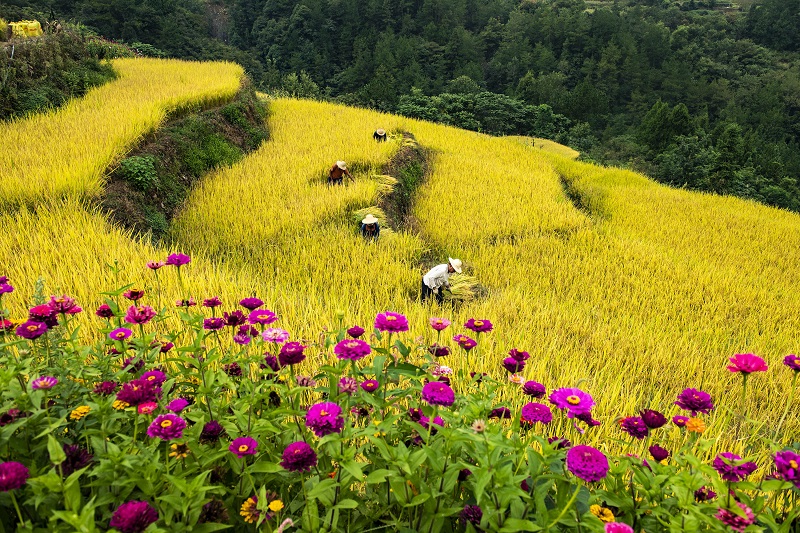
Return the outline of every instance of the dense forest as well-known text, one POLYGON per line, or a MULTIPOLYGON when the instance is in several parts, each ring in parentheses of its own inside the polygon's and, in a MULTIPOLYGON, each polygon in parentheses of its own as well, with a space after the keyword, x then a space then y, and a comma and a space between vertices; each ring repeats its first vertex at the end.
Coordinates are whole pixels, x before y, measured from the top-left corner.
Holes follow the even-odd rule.
POLYGON ((636 0, 608 2, 573 0, 132 0, 7 0, 0 17, 31 14, 77 21, 110 38, 150 44, 153 52, 188 58, 223 58, 243 63, 258 86, 300 96, 323 97, 497 134, 531 134, 555 139, 578 148, 590 160, 632 168, 676 186, 742 196, 800 212, 800 12, 796 0, 763 0, 744 10, 724 9, 713 1, 636 0))

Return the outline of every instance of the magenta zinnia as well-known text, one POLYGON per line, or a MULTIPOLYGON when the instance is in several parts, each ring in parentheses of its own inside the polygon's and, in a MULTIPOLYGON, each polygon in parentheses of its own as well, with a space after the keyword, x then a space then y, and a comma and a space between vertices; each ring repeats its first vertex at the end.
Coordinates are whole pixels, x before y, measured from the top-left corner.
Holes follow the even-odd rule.
POLYGON ((280 365, 283 366, 295 365, 303 361, 306 357, 303 350, 307 347, 295 341, 284 344, 281 348, 278 358, 280 365))
POLYGON ((371 351, 370 345, 365 341, 358 339, 346 339, 339 342, 334 348, 334 352, 339 359, 346 359, 356 361, 366 357, 371 351))
POLYGON ((618 522, 611 522, 604 525, 604 533, 635 533, 632 527, 624 523, 618 522))
POLYGON ((54 387, 58 383, 58 379, 54 377, 50 376, 42 376, 35 379, 31 382, 31 388, 35 390, 48 390, 54 387))
POLYGON ((129 501, 119 506, 113 514, 109 526, 125 533, 141 533, 148 528, 150 524, 155 523, 158 519, 158 512, 146 502, 142 501, 129 501))
POLYGON ((743 461, 741 456, 728 452, 721 453, 713 460, 712 465, 719 474, 722 479, 726 481, 737 482, 741 482, 757 469, 757 465, 753 462, 747 461, 743 461))
POLYGON ((380 387, 380 383, 376 380, 366 380, 359 385, 365 391, 370 393, 375 391, 380 387))
POLYGON ((775 458, 775 465, 778 476, 785 481, 791 482, 800 490, 800 455, 791 450, 787 449, 776 453, 775 458))
POLYGON ((170 255, 169 255, 165 263, 167 265, 179 267, 187 264, 191 262, 190 256, 180 253, 175 253, 170 255))
POLYGON ((317 463, 317 456, 313 449, 304 441, 290 443, 285 449, 282 456, 281 466, 285 469, 292 472, 302 472, 311 470, 317 463))
POLYGON ((157 417, 147 429, 148 436, 152 438, 159 438, 166 441, 181 438, 187 425, 184 419, 174 414, 164 414, 157 417))
POLYGON ((567 452, 566 459, 566 465, 568 470, 577 477, 585 481, 590 482, 598 481, 604 478, 608 472, 609 468, 609 464, 605 455, 598 450, 590 446, 582 445, 576 445, 567 452))
POLYGON ((641 440, 648 436, 649 432, 649 429, 642 418, 638 417, 627 417, 620 420, 619 424, 622 431, 628 434, 636 439, 641 440))
POLYGON ((277 344, 281 344, 287 341, 289 337, 289 333, 283 329, 277 328, 268 328, 262 333, 262 337, 265 342, 269 342, 277 344))
POLYGON ((463 334, 453 336, 453 340, 458 343, 461 348, 468 352, 476 346, 477 346, 477 342, 473 339, 463 334))
POLYGON ((714 407, 711 396, 704 391, 692 388, 687 388, 680 393, 675 404, 685 410, 690 411, 693 417, 697 416, 697 412, 709 414, 714 407))
POLYGON ((646 426, 650 429, 657 429, 663 427, 667 422, 666 417, 661 413, 657 411, 648 409, 646 410, 640 411, 640 415, 646 426))
POLYGON ((488 332, 492 330, 493 326, 491 322, 486 319, 478 319, 470 318, 464 325, 465 328, 470 330, 476 333, 488 332))
POLYGON ((455 399, 454 391, 445 383, 438 381, 434 381, 426 384, 422 389, 422 399, 431 405, 448 406, 452 405, 454 403, 455 399))
POLYGON ((237 457, 241 458, 247 455, 253 455, 257 453, 258 444, 256 440, 250 437, 240 437, 235 439, 234 439, 229 447, 229 451, 233 452, 237 457))
POLYGON ((741 502, 735 502, 741 511, 736 512, 720 508, 715 517, 725 524, 733 530, 739 533, 743 533, 747 528, 749 526, 755 523, 755 516, 750 508, 741 502))
POLYGON ((544 397, 546 393, 546 389, 544 385, 535 381, 528 381, 523 384, 522 389, 523 393, 534 398, 540 398, 544 397))
POLYGON ((48 327, 44 322, 31 321, 29 320, 18 326, 16 330, 16 334, 21 337, 30 340, 34 340, 40 337, 48 331, 48 327))
POLYGON ((152 318, 156 316, 155 310, 151 307, 146 305, 138 306, 139 307, 131 305, 129 308, 124 318, 125 322, 132 324, 138 324, 142 325, 146 324, 152 320, 152 318))
POLYGON ((249 297, 243 299, 239 302, 241 306, 251 311, 255 310, 264 304, 262 300, 256 297, 249 297))
POLYGON ((408 331, 409 329, 407 318, 403 315, 387 311, 387 312, 378 314, 375 320, 374 327, 382 332, 396 333, 408 331))
POLYGON ((767 370, 768 366, 762 358, 750 353, 744 354, 737 354, 729 359, 732 364, 727 367, 730 372, 740 372, 744 374, 747 374, 755 372, 763 372, 767 370))
POLYGON ((353 338, 359 338, 364 334, 365 330, 359 326, 357 325, 348 329, 347 332, 348 335, 353 338))
POLYGON ((331 402, 323 402, 311 406, 306 415, 306 426, 312 430, 317 437, 323 437, 329 434, 341 432, 344 426, 344 420, 341 415, 342 411, 338 404, 331 402))
POLYGON ((549 424, 552 419, 552 413, 549 407, 543 404, 534 402, 525 404, 521 410, 521 423, 529 425, 536 423, 549 424))
POLYGON ((512 357, 507 357, 502 361, 502 365, 507 372, 511 373, 515 373, 520 372, 524 369, 525 365, 525 361, 518 360, 512 357))
POLYGON ((796 372, 800 372, 800 356, 793 354, 785 356, 783 360, 783 364, 796 372))
POLYGON ((18 489, 24 486, 29 476, 29 469, 19 462, 11 461, 0 463, 0 492, 6 492, 18 489))
POLYGON ((250 324, 268 325, 274 323, 277 319, 277 315, 269 309, 257 309, 250 312, 248 316, 248 320, 250 324))
POLYGON ((566 409, 569 418, 573 418, 579 414, 590 412, 595 403, 591 395, 577 388, 561 388, 553 391, 549 397, 549 401, 562 410, 566 409))
POLYGON ((132 334, 132 330, 125 328, 117 328, 112 331, 108 334, 109 338, 116 341, 123 341, 128 339, 132 334))
POLYGON ((218 331, 224 328, 225 322, 223 318, 217 317, 210 317, 212 318, 207 318, 203 320, 203 329, 210 331, 218 331))

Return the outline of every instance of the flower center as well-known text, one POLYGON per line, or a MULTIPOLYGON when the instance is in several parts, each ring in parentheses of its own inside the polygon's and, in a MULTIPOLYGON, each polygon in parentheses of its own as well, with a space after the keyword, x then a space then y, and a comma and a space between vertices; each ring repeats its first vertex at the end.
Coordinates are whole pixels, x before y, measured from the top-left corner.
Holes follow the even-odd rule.
POLYGON ((794 361, 795 364, 800 365, 800 358, 796 358, 794 361))
POLYGON ((390 315, 386 317, 387 322, 388 321, 392 321, 396 320, 396 317, 390 315))
POLYGON ((359 346, 359 343, 355 342, 356 341, 352 341, 346 344, 346 346, 350 348, 354 348, 359 346))
POLYGON ((320 416, 327 416, 328 414, 325 410, 321 410, 320 412, 320 416))
POLYGON ((65 302, 65 299, 63 298, 58 298, 57 297, 56 302, 61 303, 65 302))
POLYGON ((171 426, 172 425, 172 421, 170 420, 163 420, 160 425, 161 425, 162 428, 167 428, 171 426))
POLYGON ((434 322, 438 325, 444 324, 442 323, 444 322, 440 319, 439 319, 434 322))
POLYGON ((474 326, 479 327, 481 327, 483 325, 483 321, 479 320, 475 320, 477 321, 474 321, 474 326))
POLYGON ((27 330, 33 332, 37 330, 38 328, 38 326, 33 325, 29 325, 28 327, 27 325, 27 330))
POLYGON ((567 403, 571 405, 576 405, 580 404, 580 400, 581 401, 579 397, 575 395, 571 395, 566 398, 567 403))
POLYGON ((243 444, 238 447, 238 451, 243 453, 244 452, 248 451, 249 447, 248 445, 243 444))
POLYGON ((152 381, 156 379, 155 376, 151 376, 153 375, 147 377, 148 381, 152 381))
POLYGON ((790 460, 789 463, 792 469, 798 469, 798 465, 797 461, 793 460, 790 460))

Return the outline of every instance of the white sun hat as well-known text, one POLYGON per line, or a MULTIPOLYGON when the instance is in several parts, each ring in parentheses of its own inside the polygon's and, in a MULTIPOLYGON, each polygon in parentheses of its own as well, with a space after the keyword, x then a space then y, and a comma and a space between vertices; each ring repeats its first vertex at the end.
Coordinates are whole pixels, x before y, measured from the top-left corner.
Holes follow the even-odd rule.
POLYGON ((368 214, 362 221, 362 223, 369 225, 369 224, 373 224, 378 222, 378 219, 371 214, 368 214))
POLYGON ((383 136, 385 134, 385 130, 383 129, 377 129, 376 132, 379 136, 383 136))
POLYGON ((462 261, 459 259, 449 258, 449 262, 457 273, 462 273, 462 261))
POLYGON ((346 165, 345 161, 337 161, 336 164, 338 168, 342 170, 346 170, 346 165))

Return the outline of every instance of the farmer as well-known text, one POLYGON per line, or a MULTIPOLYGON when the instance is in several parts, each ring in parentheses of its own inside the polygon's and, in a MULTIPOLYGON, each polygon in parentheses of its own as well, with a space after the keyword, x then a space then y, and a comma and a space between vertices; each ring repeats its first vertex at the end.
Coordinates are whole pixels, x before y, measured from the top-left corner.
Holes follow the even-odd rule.
POLYGON ((378 142, 383 142, 387 140, 387 136, 385 130, 383 129, 378 129, 373 133, 373 138, 378 142))
POLYGON ((342 185, 343 181, 343 176, 346 175, 352 180, 354 181, 354 179, 346 167, 346 163, 343 161, 337 161, 335 165, 329 170, 328 185, 342 185))
POLYGON ((462 262, 458 259, 448 258, 448 263, 435 266, 424 275, 422 279, 421 299, 424 303, 430 296, 434 295, 439 304, 443 303, 443 288, 451 289, 448 281, 450 276, 453 272, 462 273, 462 262))
POLYGON ((379 238, 380 230, 377 218, 371 214, 368 214, 361 222, 360 230, 362 236, 368 241, 375 241, 379 238))

